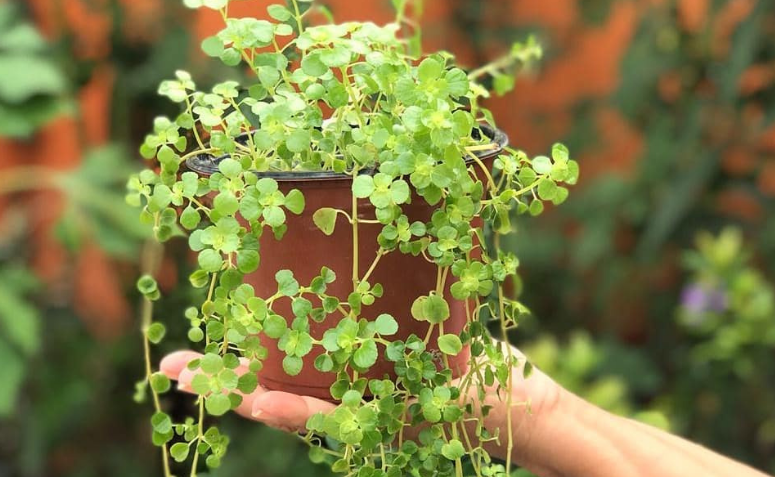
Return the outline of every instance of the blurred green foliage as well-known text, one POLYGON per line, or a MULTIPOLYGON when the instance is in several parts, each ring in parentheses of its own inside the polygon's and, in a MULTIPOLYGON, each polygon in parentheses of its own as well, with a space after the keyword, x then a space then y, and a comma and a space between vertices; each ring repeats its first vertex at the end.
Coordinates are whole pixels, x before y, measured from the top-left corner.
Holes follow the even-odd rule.
POLYGON ((0 136, 24 138, 31 136, 36 129, 53 118, 70 110, 72 105, 61 97, 69 88, 66 76, 60 68, 52 54, 51 48, 32 24, 20 17, 20 11, 11 3, 0 3, 0 71, 4 72, 0 77, 0 136))
MULTIPOLYGON (((524 277, 521 292, 536 318, 523 324, 518 337, 528 355, 543 369, 573 391, 615 412, 666 425, 652 410, 665 417, 673 431, 767 471, 775 472, 775 369, 773 365, 773 278, 775 274, 775 201, 761 189, 763 170, 773 159, 757 137, 775 121, 775 84, 771 81, 749 92, 739 88, 752 66, 775 63, 774 4, 767 0, 744 2, 711 1, 703 28, 690 32, 679 23, 679 0, 669 0, 649 10, 636 0, 583 1, 575 28, 604 26, 619 5, 638 4, 637 25, 621 61, 614 93, 577 100, 564 111, 572 117, 567 137, 553 137, 594 159, 604 138, 594 124, 597 111, 612 110, 623 117, 644 141, 631 174, 601 173, 583 183, 576 200, 548 214, 530 228, 522 227, 515 242, 506 245, 519 253, 524 277), (750 3, 719 54, 713 29, 732 3, 750 3), (755 164, 745 174, 731 173, 726 164, 728 151, 743 148, 755 164), (665 99, 664 79, 674 79, 674 99, 665 99), (699 230, 710 230, 684 258, 699 230), (690 301, 691 290, 702 297, 703 308, 690 301), (730 191, 748 197, 748 202, 731 201, 730 191), (740 231, 713 235, 731 224, 740 231)), ((42 206, 28 201, 22 164, 5 165, 0 153, 0 251, 0 472, 0 476, 118 476, 155 475, 157 451, 149 444, 146 409, 131 402, 134 381, 142 375, 140 333, 133 328, 106 342, 91 334, 76 303, 59 289, 77 279, 75 270, 53 288, 34 274, 31 239, 37 231, 31 212, 42 206), (13 207, 2 202, 11 193, 13 207)), ((161 1, 158 19, 164 26, 150 43, 130 41, 120 23, 127 1, 104 2, 116 19, 108 36, 112 53, 104 60, 117 72, 112 91, 110 145, 89 151, 74 173, 53 173, 50 187, 61 192, 64 213, 58 220, 57 239, 74 258, 92 240, 109 253, 123 278, 121 293, 133 304, 138 298, 132 290, 141 258, 142 228, 123 204, 123 182, 129 170, 141 167, 134 153, 148 122, 166 106, 155 96, 156 85, 178 68, 193 66, 213 80, 222 79, 219 69, 191 57, 194 19, 181 14, 177 0, 161 1)), ((30 7, 0 2, 0 137, 36 141, 35 133, 62 114, 77 115, 77 92, 95 72, 95 61, 71 54, 72 36, 46 43, 32 25, 30 7)), ((219 476, 325 475, 324 470, 311 464, 292 437, 231 417, 226 423, 234 456, 217 472, 219 476)), ((532 31, 545 43, 548 66, 560 56, 562 45, 537 24, 515 26, 507 15, 492 15, 501 3, 468 0, 452 2, 454 23, 476 56, 491 57, 492 50, 532 31)), ((181 317, 179 328, 169 327, 168 336, 184 338, 187 328, 182 308, 191 300, 174 286, 190 269, 188 256, 169 246, 171 269, 157 313, 181 317)), ((174 413, 190 412, 190 399, 172 395, 165 404, 174 413)), ((590 167, 582 161, 582 177, 590 167)))

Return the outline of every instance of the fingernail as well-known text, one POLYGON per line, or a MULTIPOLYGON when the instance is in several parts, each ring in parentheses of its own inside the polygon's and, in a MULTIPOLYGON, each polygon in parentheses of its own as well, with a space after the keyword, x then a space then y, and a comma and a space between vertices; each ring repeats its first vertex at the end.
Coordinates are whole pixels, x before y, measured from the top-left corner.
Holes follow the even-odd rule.
POLYGON ((253 411, 252 416, 257 419, 262 420, 272 419, 271 418, 272 416, 267 412, 261 409, 258 409, 253 411))

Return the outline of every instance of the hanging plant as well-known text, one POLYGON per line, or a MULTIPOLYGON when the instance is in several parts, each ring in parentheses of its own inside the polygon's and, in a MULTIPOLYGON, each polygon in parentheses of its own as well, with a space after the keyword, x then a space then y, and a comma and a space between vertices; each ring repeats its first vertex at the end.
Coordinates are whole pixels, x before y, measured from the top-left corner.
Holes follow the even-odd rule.
MULTIPOLYGON (((204 292, 202 299, 186 311, 190 340, 203 348, 204 355, 190 363, 199 416, 175 423, 162 410, 157 396, 171 387, 165 375, 152 372, 148 353, 148 377, 138 385, 140 394, 149 382, 157 411, 152 419, 154 443, 164 448, 165 471, 169 476, 168 451, 176 462, 191 459, 194 476, 201 456, 211 468, 219 465, 229 440, 214 427, 203 426, 207 415, 219 416, 235 408, 256 386, 324 399, 336 404, 334 412, 312 416, 303 437, 315 460, 329 460, 333 471, 351 475, 461 475, 463 459, 469 458, 478 475, 492 475, 490 457, 482 445, 499 438, 499 430, 463 424, 489 412, 474 396, 496 388, 511 407, 512 369, 520 364, 509 346, 490 337, 487 322, 494 321, 503 337, 527 310, 504 291, 504 283, 517 272, 517 257, 498 248, 499 235, 511 233, 513 214, 540 214, 546 202, 562 204, 579 171, 563 145, 554 145, 550 157, 531 158, 512 147, 479 101, 490 96, 483 83, 497 77, 500 90, 519 66, 540 56, 540 48, 531 40, 490 65, 466 73, 447 52, 416 56, 405 37, 407 1, 396 1, 397 21, 382 27, 369 22, 307 26, 305 20, 315 7, 299 0, 267 8, 273 21, 228 17, 228 0, 185 0, 187 6, 220 10, 226 27, 201 45, 207 54, 256 75, 249 85, 226 80, 204 93, 184 71, 162 84, 159 93, 182 106, 177 118, 157 118, 142 147, 142 156, 159 161, 159 170, 146 170, 130 179, 128 200, 139 207, 161 243, 185 233, 198 264, 189 281, 204 292), (406 428, 423 429, 409 438, 406 428)), ((151 322, 149 305, 144 316, 146 340, 156 343, 164 336, 164 325, 151 322)), ((146 275, 138 282, 149 303, 160 296, 154 280, 146 275)))

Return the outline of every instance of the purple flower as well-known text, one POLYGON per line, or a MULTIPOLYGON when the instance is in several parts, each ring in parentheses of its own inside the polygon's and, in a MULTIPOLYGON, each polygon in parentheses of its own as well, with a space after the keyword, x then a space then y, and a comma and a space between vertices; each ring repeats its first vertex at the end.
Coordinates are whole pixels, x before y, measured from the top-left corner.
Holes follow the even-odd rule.
POLYGON ((719 313, 725 311, 728 305, 727 295, 724 289, 694 283, 686 286, 683 290, 681 296, 681 305, 691 313, 700 314, 708 312, 715 312, 719 313))

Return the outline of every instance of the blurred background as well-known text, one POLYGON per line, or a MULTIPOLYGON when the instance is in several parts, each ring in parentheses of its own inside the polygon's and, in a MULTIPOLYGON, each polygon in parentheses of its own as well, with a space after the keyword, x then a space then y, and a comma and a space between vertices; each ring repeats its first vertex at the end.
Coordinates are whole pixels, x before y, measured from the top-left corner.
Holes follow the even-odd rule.
MULTIPOLYGON (((428 0, 424 18, 426 49, 444 48, 456 54, 463 64, 475 66, 506 52, 511 42, 534 33, 545 47, 545 59, 534 73, 517 81, 515 93, 488 103, 513 145, 533 155, 547 153, 553 141, 565 141, 582 165, 582 179, 566 204, 535 219, 523 220, 507 246, 519 252, 523 282, 515 291, 534 312, 513 338, 533 360, 572 390, 610 410, 659 425, 768 472, 775 472, 775 189, 775 3, 766 0, 428 0)), ((142 167, 137 148, 155 116, 176 111, 156 94, 157 84, 180 68, 189 69, 202 87, 233 74, 198 52, 200 40, 221 29, 217 14, 187 10, 179 0, 0 0, 0 476, 159 476, 158 451, 150 445, 149 406, 133 403, 134 383, 144 375, 135 284, 147 232, 123 199, 127 174, 142 167)), ((216 476, 328 475, 325 470, 307 462, 304 449, 288 436, 229 416, 223 426, 232 438, 230 453, 216 476)), ((169 243, 159 277, 164 296, 156 315, 168 317, 168 338, 155 356, 185 344, 188 263, 184 243, 169 243)), ((338 20, 391 21, 390 0, 324 0, 338 20)), ((268 0, 236 1, 231 8, 241 15, 263 16, 268 0)), ((190 410, 190 398, 168 394, 163 404, 180 416, 190 410)))

